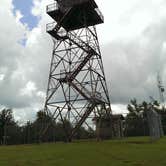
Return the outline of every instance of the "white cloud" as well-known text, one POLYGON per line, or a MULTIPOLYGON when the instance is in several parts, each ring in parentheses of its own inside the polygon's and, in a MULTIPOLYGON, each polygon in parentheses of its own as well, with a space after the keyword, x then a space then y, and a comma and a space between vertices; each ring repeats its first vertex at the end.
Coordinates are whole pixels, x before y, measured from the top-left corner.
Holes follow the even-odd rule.
POLYGON ((22 13, 18 10, 16 12, 16 22, 19 23, 21 18, 23 18, 23 17, 22 13))
POLYGON ((117 0, 115 1, 111 0, 107 2, 102 2, 104 1, 97 0, 98 3, 101 10, 104 14, 105 18, 105 24, 103 25, 99 28, 99 32, 100 38, 102 38, 101 42, 105 44, 112 41, 113 40, 119 38, 131 38, 135 36, 139 35, 145 30, 147 26, 153 22, 157 21, 166 15, 165 7, 166 3, 164 0, 127 0, 125 1, 121 0, 117 0))
MULTIPOLYGON (((103 57, 106 75, 109 82, 111 97, 113 105, 112 107, 116 112, 119 110, 125 110, 126 106, 125 105, 132 97, 136 97, 140 99, 147 99, 149 95, 157 97, 156 76, 157 71, 160 70, 165 83, 166 69, 165 65, 166 59, 165 53, 166 45, 166 35, 165 31, 166 27, 166 12, 165 8, 166 2, 165 0, 115 0, 104 1, 96 0, 105 17, 105 24, 98 26, 99 38, 101 42, 102 46, 103 57)), ((26 110, 25 116, 30 117, 33 111, 43 107, 48 75, 52 49, 52 41, 50 36, 45 31, 45 24, 52 21, 51 19, 45 12, 46 5, 53 2, 53 0, 34 0, 34 5, 32 9, 32 14, 36 16, 40 19, 38 25, 30 31, 27 27, 20 22, 22 15, 19 11, 15 17, 12 12, 13 7, 11 0, 2 0, 0 7, 0 19, 4 22, 0 27, 1 34, 0 35, 0 56, 1 60, 0 65, 0 87, 1 91, 0 98, 1 104, 19 110, 26 110), (28 38, 24 48, 19 41, 23 40, 23 39, 28 38), (22 91, 23 96, 18 92, 22 91)), ((18 110, 18 116, 21 116, 21 113, 18 110)))
POLYGON ((22 88, 20 92, 23 97, 25 95, 32 96, 34 91, 35 93, 37 89, 35 83, 31 81, 28 81, 28 82, 24 88, 23 89, 22 88))
POLYGON ((4 74, 0 74, 0 81, 3 81, 5 76, 4 74))
POLYGON ((113 114, 124 114, 124 116, 127 112, 128 114, 127 107, 128 106, 121 104, 112 104, 111 106, 113 114))

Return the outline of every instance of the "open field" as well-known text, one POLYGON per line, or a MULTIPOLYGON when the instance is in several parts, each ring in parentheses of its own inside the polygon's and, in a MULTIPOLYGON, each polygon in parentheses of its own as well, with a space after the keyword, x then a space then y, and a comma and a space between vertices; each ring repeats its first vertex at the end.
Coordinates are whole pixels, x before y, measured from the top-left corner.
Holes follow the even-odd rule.
POLYGON ((132 138, 121 140, 115 140, 100 142, 91 141, 87 142, 77 142, 69 144, 60 143, 52 144, 30 145, 8 146, 4 146, 0 147, 0 166, 61 166, 166 166, 166 138, 163 138, 159 141, 154 143, 150 143, 149 138, 145 138, 139 137, 141 138, 132 138))

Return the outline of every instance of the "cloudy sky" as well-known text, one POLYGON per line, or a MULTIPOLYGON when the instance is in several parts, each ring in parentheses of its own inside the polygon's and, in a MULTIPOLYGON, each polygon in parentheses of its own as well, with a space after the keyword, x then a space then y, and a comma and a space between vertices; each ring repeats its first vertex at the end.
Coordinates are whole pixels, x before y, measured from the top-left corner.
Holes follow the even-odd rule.
MULTIPOLYGON (((125 110, 126 106, 130 99, 136 97, 139 101, 148 100, 150 95, 158 99, 158 92, 156 80, 158 70, 163 78, 163 85, 166 81, 166 7, 166 0, 109 0, 103 2, 103 0, 96 0, 105 18, 105 23, 97 27, 102 53, 103 59, 112 105, 114 111, 121 111, 125 110)), ((50 36, 45 31, 45 24, 52 21, 45 13, 45 6, 54 0, 1 0, 0 11, 0 21, 1 19, 0 34, 0 108, 6 107, 13 108, 17 120, 32 119, 35 115, 36 111, 43 107, 50 61, 52 49, 52 42, 50 36)))

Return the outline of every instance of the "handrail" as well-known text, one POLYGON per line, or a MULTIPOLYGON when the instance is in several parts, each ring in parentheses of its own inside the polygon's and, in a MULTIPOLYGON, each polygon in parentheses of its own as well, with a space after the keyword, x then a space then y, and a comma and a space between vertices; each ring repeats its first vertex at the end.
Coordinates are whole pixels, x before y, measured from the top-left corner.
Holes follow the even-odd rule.
POLYGON ((56 2, 53 3, 49 5, 47 5, 46 9, 47 13, 55 10, 59 9, 58 3, 56 2))
POLYGON ((48 23, 46 26, 46 30, 47 32, 52 31, 55 27, 56 26, 56 22, 51 22, 53 23, 48 23))

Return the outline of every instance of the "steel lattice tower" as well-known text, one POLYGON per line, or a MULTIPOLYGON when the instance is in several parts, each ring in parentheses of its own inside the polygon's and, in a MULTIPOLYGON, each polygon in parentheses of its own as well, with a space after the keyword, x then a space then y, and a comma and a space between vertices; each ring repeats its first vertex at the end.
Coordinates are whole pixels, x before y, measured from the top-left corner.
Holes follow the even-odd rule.
POLYGON ((164 88, 160 74, 159 72, 157 75, 157 85, 158 83, 157 87, 158 86, 160 101, 162 106, 165 107, 165 102, 164 104, 165 100, 164 102, 164 96, 165 88, 164 88))
MULTIPOLYGON (((90 127, 88 119, 90 118, 106 116, 110 116, 111 112, 110 106, 110 102, 105 77, 99 44, 97 35, 95 25, 103 23, 104 19, 94 0, 57 0, 52 4, 47 6, 47 14, 53 18, 56 21, 47 25, 47 31, 52 37, 54 44, 51 63, 45 106, 45 111, 51 115, 55 121, 62 120, 64 129, 68 141, 72 139, 72 138, 80 127, 80 126, 84 124, 90 127), (72 129, 69 131, 65 125, 66 120, 72 124, 72 129)), ((47 127, 42 132, 43 135, 47 129, 47 127)))

